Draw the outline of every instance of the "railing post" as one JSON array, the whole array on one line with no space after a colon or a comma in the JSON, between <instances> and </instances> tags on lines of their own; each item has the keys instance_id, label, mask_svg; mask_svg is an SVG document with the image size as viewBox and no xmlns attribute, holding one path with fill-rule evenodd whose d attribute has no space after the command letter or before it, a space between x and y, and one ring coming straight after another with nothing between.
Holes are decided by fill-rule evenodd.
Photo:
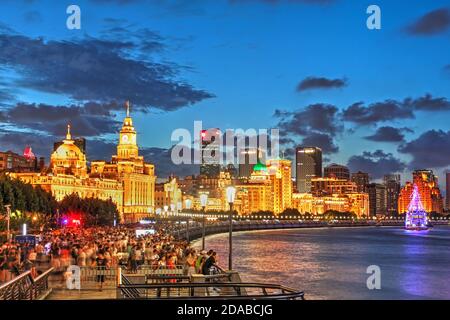
<instances>
[{"instance_id":1,"label":"railing post","mask_svg":"<svg viewBox=\"0 0 450 320\"><path fill-rule=\"evenodd\" d=\"M207 288L205 287L201 287L199 288L191 288L190 296L206 296L206 292ZM205 276L202 274L192 274L191 277L191 283L205 283Z\"/></svg>"}]
</instances>

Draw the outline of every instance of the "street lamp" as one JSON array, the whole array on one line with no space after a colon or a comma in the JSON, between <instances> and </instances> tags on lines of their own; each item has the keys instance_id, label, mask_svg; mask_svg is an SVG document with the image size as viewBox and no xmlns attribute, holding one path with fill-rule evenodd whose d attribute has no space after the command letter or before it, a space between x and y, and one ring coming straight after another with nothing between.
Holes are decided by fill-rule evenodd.
<instances>
[{"instance_id":1,"label":"street lamp","mask_svg":"<svg viewBox=\"0 0 450 320\"><path fill-rule=\"evenodd\" d=\"M236 188L232 186L230 186L226 188L226 192L227 200L229 204L230 208L229 217L229 269L231 272L232 268L232 220L233 206L235 198L236 192Z\"/></svg>"},{"instance_id":2,"label":"street lamp","mask_svg":"<svg viewBox=\"0 0 450 320\"><path fill-rule=\"evenodd\" d=\"M5 205L5 207L7 211L7 238L8 242L9 242L11 238L10 229L10 224L11 208L10 210L11 206L12 205Z\"/></svg>"},{"instance_id":3,"label":"street lamp","mask_svg":"<svg viewBox=\"0 0 450 320\"><path fill-rule=\"evenodd\" d=\"M200 201L202 209L203 216L202 223L202 250L205 250L205 212L207 204L208 196L209 195L205 192L201 193L200 194Z\"/></svg>"}]
</instances>

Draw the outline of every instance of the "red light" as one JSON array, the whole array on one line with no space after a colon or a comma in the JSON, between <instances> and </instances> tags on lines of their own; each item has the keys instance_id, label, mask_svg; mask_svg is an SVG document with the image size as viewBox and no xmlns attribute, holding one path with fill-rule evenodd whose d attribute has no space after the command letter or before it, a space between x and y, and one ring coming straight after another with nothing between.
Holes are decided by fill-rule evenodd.
<instances>
[{"instance_id":1,"label":"red light","mask_svg":"<svg viewBox=\"0 0 450 320\"><path fill-rule=\"evenodd\" d=\"M206 130L202 130L201 135L202 138L205 138L206 136Z\"/></svg>"}]
</instances>

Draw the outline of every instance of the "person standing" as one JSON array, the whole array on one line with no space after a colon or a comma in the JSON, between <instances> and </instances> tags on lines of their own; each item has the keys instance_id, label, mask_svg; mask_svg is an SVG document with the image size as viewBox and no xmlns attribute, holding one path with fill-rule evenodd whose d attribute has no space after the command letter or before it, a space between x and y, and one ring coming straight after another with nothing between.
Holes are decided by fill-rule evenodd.
<instances>
[{"instance_id":1,"label":"person standing","mask_svg":"<svg viewBox=\"0 0 450 320\"><path fill-rule=\"evenodd\" d=\"M93 267L97 267L97 272L99 273L97 276L97 281L99 284L99 291L103 291L103 285L105 281L105 274L104 274L106 270L109 266L109 264L102 251L99 251L96 258L93 263L92 265Z\"/></svg>"}]
</instances>

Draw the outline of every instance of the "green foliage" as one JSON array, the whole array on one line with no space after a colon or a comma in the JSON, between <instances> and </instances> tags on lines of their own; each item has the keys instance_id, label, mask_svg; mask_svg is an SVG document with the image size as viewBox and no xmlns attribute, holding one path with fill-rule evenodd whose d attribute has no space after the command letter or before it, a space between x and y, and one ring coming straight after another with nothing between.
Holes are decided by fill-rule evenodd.
<instances>
[{"instance_id":1,"label":"green foliage","mask_svg":"<svg viewBox=\"0 0 450 320\"><path fill-rule=\"evenodd\" d=\"M298 218L302 216L298 209L287 208L278 216L283 219L283 218L292 217L290 216Z\"/></svg>"},{"instance_id":2,"label":"green foliage","mask_svg":"<svg viewBox=\"0 0 450 320\"><path fill-rule=\"evenodd\" d=\"M50 215L56 210L57 203L53 196L49 193L45 191L39 186L35 188L32 185L24 183L17 179L12 179L7 176L3 175L0 178L0 213L5 214L6 212L5 205L11 205L11 212L19 211L22 212L38 212Z\"/></svg>"},{"instance_id":3,"label":"green foliage","mask_svg":"<svg viewBox=\"0 0 450 320\"><path fill-rule=\"evenodd\" d=\"M86 226L101 225L113 225L114 217L119 218L119 213L116 206L111 199L107 200L102 200L94 198L86 198L82 199L75 193L67 196L59 203L60 215L71 214L80 214L84 225Z\"/></svg>"},{"instance_id":4,"label":"green foliage","mask_svg":"<svg viewBox=\"0 0 450 320\"><path fill-rule=\"evenodd\" d=\"M356 219L357 217L357 215L355 213L351 212L343 212L332 210L327 210L323 215L324 219L329 220L336 219L334 218L345 219Z\"/></svg>"}]
</instances>

